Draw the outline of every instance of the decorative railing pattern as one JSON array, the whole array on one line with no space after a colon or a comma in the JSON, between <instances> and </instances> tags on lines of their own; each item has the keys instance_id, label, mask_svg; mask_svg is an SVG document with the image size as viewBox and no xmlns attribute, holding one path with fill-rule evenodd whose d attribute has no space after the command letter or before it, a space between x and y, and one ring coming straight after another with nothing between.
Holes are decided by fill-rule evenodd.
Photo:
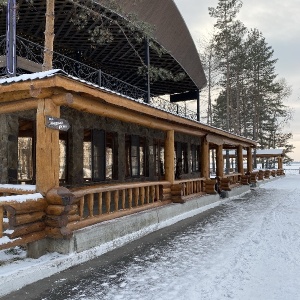
<instances>
[{"instance_id":1,"label":"decorative railing pattern","mask_svg":"<svg viewBox=\"0 0 300 300\"><path fill-rule=\"evenodd\" d=\"M91 83L114 92L125 96L131 99L142 103L146 97L146 91L123 81L100 70L53 51L53 69L60 69L66 72L67 74ZM44 47L18 36L17 39L16 51L17 57L20 57L35 64L35 69L42 70L43 57L44 53ZM190 110L185 106L169 102L168 100L155 96L151 96L149 105L156 108L169 112L169 113L197 121L197 115L194 111ZM6 50L6 36L0 36L0 57L5 56ZM6 67L0 69L0 76L6 75ZM22 74L26 72L19 67L17 69L17 74Z\"/></svg>"}]
</instances>

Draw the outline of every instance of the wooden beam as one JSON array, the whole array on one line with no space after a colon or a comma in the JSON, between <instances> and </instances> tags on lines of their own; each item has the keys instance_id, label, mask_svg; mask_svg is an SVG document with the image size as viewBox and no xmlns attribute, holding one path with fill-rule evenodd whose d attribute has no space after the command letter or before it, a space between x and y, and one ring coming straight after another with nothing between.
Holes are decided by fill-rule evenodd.
<instances>
[{"instance_id":1,"label":"wooden beam","mask_svg":"<svg viewBox=\"0 0 300 300\"><path fill-rule=\"evenodd\" d=\"M37 99L34 99L30 98L32 99L28 99L21 101L11 101L13 102L0 103L0 114L10 113L24 111L28 110L37 109L38 104Z\"/></svg>"},{"instance_id":2,"label":"wooden beam","mask_svg":"<svg viewBox=\"0 0 300 300\"><path fill-rule=\"evenodd\" d=\"M224 175L224 165L223 150L223 146L219 144L216 150L216 175L220 177L221 179Z\"/></svg>"},{"instance_id":3,"label":"wooden beam","mask_svg":"<svg viewBox=\"0 0 300 300\"><path fill-rule=\"evenodd\" d=\"M243 160L243 148L240 144L240 146L238 146L237 151L237 155L238 169L238 173L241 173L239 174L244 175Z\"/></svg>"},{"instance_id":4,"label":"wooden beam","mask_svg":"<svg viewBox=\"0 0 300 300\"><path fill-rule=\"evenodd\" d=\"M278 159L278 169L283 169L283 158L281 157L276 158Z\"/></svg>"},{"instance_id":5,"label":"wooden beam","mask_svg":"<svg viewBox=\"0 0 300 300\"><path fill-rule=\"evenodd\" d=\"M75 97L82 97L81 104L76 100L71 107L80 110L100 115L105 115L109 117L116 118L113 114L109 115L111 108L118 109L118 114L121 120L121 115L127 115L127 111L132 113L127 119L134 115L140 114L139 123L132 119L130 123L135 123L152 128L159 128L163 130L172 130L197 136L203 136L206 134L212 134L222 139L222 144L226 140L229 144L237 146L241 144L243 147L256 146L256 142L204 124L183 118L138 102L130 100L125 97L116 94L112 92L108 92L59 74L57 75L41 79L35 79L22 82L17 82L1 86L0 103L3 93L11 92L10 99L18 100L16 93L27 91L27 96L22 98L29 98L28 90L32 87L35 89L42 88L54 88L58 89L62 92L71 92L80 96ZM95 112L93 108L100 103L113 105L112 107L102 106ZM141 120L147 117L147 121ZM87 108L82 103L86 104Z\"/></svg>"},{"instance_id":6,"label":"wooden beam","mask_svg":"<svg viewBox=\"0 0 300 300\"><path fill-rule=\"evenodd\" d=\"M201 176L207 179L210 177L209 174L210 163L209 150L209 142L204 138L203 137L201 144L201 172L202 172Z\"/></svg>"},{"instance_id":7,"label":"wooden beam","mask_svg":"<svg viewBox=\"0 0 300 300\"><path fill-rule=\"evenodd\" d=\"M253 169L252 164L252 151L251 147L247 147L247 172L250 172L251 173Z\"/></svg>"},{"instance_id":8,"label":"wooden beam","mask_svg":"<svg viewBox=\"0 0 300 300\"><path fill-rule=\"evenodd\" d=\"M223 145L224 141L223 143L223 138L212 134L207 134L206 137L206 141L212 144L219 145Z\"/></svg>"},{"instance_id":9,"label":"wooden beam","mask_svg":"<svg viewBox=\"0 0 300 300\"><path fill-rule=\"evenodd\" d=\"M52 129L46 127L46 115L56 117L60 117L60 110L58 106L54 104L51 99L38 99L37 120L37 126L36 130L37 134L36 153L36 190L44 195L51 189L59 186L59 161L60 157L59 144L59 131Z\"/></svg>"},{"instance_id":10,"label":"wooden beam","mask_svg":"<svg viewBox=\"0 0 300 300\"><path fill-rule=\"evenodd\" d=\"M88 97L84 97L73 95L73 101L69 98L69 104L66 103L68 106L80 111L88 112L89 113L120 120L126 122L138 124L145 127L150 128L158 129L167 131L172 130L196 136L203 136L204 132L201 130L198 131L192 128L183 126L177 123L170 122L170 115L167 113L164 115L165 119L161 118L156 118L147 114L143 114L145 105L140 104L138 111L134 111L128 108L128 105L131 109L134 104L130 103L130 107L127 101L127 107L121 107L98 101L95 100ZM161 112L157 111L156 111L159 116ZM146 106L147 110L149 108Z\"/></svg>"},{"instance_id":11,"label":"wooden beam","mask_svg":"<svg viewBox=\"0 0 300 300\"><path fill-rule=\"evenodd\" d=\"M170 130L166 132L165 147L165 180L166 180L172 184L174 183L175 177L175 172L174 161L175 157L174 150L174 130Z\"/></svg>"}]
</instances>

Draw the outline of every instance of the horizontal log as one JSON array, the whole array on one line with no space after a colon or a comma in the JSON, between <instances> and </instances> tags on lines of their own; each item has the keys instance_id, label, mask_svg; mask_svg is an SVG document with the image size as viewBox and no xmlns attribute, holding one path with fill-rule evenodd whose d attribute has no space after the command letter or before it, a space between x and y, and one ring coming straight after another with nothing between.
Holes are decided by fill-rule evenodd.
<instances>
[{"instance_id":1,"label":"horizontal log","mask_svg":"<svg viewBox=\"0 0 300 300\"><path fill-rule=\"evenodd\" d=\"M45 216L46 215L45 212L32 212L34 213L30 213L19 215L11 215L9 218L9 226L11 227L15 227L21 225L27 224L29 223L33 223L37 221L41 221Z\"/></svg>"},{"instance_id":2,"label":"horizontal log","mask_svg":"<svg viewBox=\"0 0 300 300\"><path fill-rule=\"evenodd\" d=\"M69 210L68 215L74 215L78 214L79 210L79 209L78 205L74 204L71 206L70 212Z\"/></svg>"},{"instance_id":3,"label":"horizontal log","mask_svg":"<svg viewBox=\"0 0 300 300\"><path fill-rule=\"evenodd\" d=\"M68 224L69 223L77 221L80 221L81 219L82 218L78 215L74 215L76 214L72 215L67 215L68 220Z\"/></svg>"},{"instance_id":4,"label":"horizontal log","mask_svg":"<svg viewBox=\"0 0 300 300\"><path fill-rule=\"evenodd\" d=\"M132 183L112 184L106 184L95 186L88 186L77 188L76 188L69 190L77 197L75 198L79 198L87 194L93 194L103 192L132 189L137 188L150 186L148 187L154 187L157 185L161 185L163 186L169 183L166 181L159 181L157 182L139 182L135 183L131 182Z\"/></svg>"},{"instance_id":5,"label":"horizontal log","mask_svg":"<svg viewBox=\"0 0 300 300\"><path fill-rule=\"evenodd\" d=\"M162 199L162 200L166 200L171 199L171 193L167 193L169 194L163 194Z\"/></svg>"},{"instance_id":6,"label":"horizontal log","mask_svg":"<svg viewBox=\"0 0 300 300\"><path fill-rule=\"evenodd\" d=\"M0 250L2 250L14 247L16 246L25 245L29 243L43 239L46 237L46 234L44 230L42 231L40 231L32 233L25 235L18 239L15 239L4 244L0 244Z\"/></svg>"},{"instance_id":7,"label":"horizontal log","mask_svg":"<svg viewBox=\"0 0 300 300\"><path fill-rule=\"evenodd\" d=\"M52 205L64 205L62 206L70 205L75 203L80 200L79 199L75 197L75 196L71 191L64 187L56 187L58 188L51 189L51 190L47 192L46 197L48 203Z\"/></svg>"},{"instance_id":8,"label":"horizontal log","mask_svg":"<svg viewBox=\"0 0 300 300\"><path fill-rule=\"evenodd\" d=\"M182 184L176 184L178 185L173 185L172 184L171 189L172 193L174 191L181 191L183 188Z\"/></svg>"},{"instance_id":9,"label":"horizontal log","mask_svg":"<svg viewBox=\"0 0 300 300\"><path fill-rule=\"evenodd\" d=\"M171 195L172 197L175 196L182 196L184 193L184 191L182 190L178 191L171 191Z\"/></svg>"},{"instance_id":10,"label":"horizontal log","mask_svg":"<svg viewBox=\"0 0 300 300\"><path fill-rule=\"evenodd\" d=\"M175 203L181 203L182 204L186 202L183 198L182 200L182 197L172 197L172 202Z\"/></svg>"},{"instance_id":11,"label":"horizontal log","mask_svg":"<svg viewBox=\"0 0 300 300\"><path fill-rule=\"evenodd\" d=\"M68 223L69 222L68 217L67 215L55 216L50 216L48 215L45 220L45 223L47 227L65 227Z\"/></svg>"},{"instance_id":12,"label":"horizontal log","mask_svg":"<svg viewBox=\"0 0 300 300\"><path fill-rule=\"evenodd\" d=\"M34 232L43 231L45 228L45 223L43 222L36 222L34 223L23 225L13 228L13 232L6 235L10 238L11 239L12 239L26 235Z\"/></svg>"},{"instance_id":13,"label":"horizontal log","mask_svg":"<svg viewBox=\"0 0 300 300\"><path fill-rule=\"evenodd\" d=\"M163 194L167 194L171 192L171 188L163 188L163 191L162 189Z\"/></svg>"},{"instance_id":14,"label":"horizontal log","mask_svg":"<svg viewBox=\"0 0 300 300\"><path fill-rule=\"evenodd\" d=\"M62 238L65 239L69 239L71 238L73 234L71 230L66 227L56 228L58 227L46 227L45 230L47 237L58 239Z\"/></svg>"},{"instance_id":15,"label":"horizontal log","mask_svg":"<svg viewBox=\"0 0 300 300\"><path fill-rule=\"evenodd\" d=\"M229 183L231 180L231 178L221 178L220 182L221 180L221 183Z\"/></svg>"},{"instance_id":16,"label":"horizontal log","mask_svg":"<svg viewBox=\"0 0 300 300\"><path fill-rule=\"evenodd\" d=\"M72 204L74 205L68 205L64 206L60 205L48 205L48 206L46 210L47 215L53 215L58 216L62 215L67 214L73 210L74 210L78 209L76 204Z\"/></svg>"},{"instance_id":17,"label":"horizontal log","mask_svg":"<svg viewBox=\"0 0 300 300\"><path fill-rule=\"evenodd\" d=\"M45 210L47 206L48 205L46 200L44 199L40 199L38 200L31 200L23 202L14 202L4 205L5 209L10 213L10 215L22 214L45 211Z\"/></svg>"}]
</instances>

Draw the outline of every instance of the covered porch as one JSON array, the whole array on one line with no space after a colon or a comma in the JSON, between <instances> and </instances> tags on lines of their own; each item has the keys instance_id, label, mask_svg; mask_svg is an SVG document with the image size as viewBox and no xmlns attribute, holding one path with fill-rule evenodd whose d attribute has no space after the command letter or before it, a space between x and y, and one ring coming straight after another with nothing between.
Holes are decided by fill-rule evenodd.
<instances>
[{"instance_id":1,"label":"covered porch","mask_svg":"<svg viewBox=\"0 0 300 300\"><path fill-rule=\"evenodd\" d=\"M216 153L216 176L220 177L223 190L243 184L241 179L245 172L243 165L243 149L247 152L247 172L252 173L252 149L256 146L255 142L206 125L171 112L122 95L67 75L59 70L37 73L1 80L0 109L2 142L1 149L3 156L1 176L1 200L0 231L2 238L8 238L6 243L0 244L2 249L13 245L31 243L39 239L70 239L75 231L97 223L172 203L183 203L194 197L199 197L205 194L217 194L215 187L216 180L210 174L210 152L214 149ZM224 168L223 149L236 149L238 166L237 172L225 175ZM23 196L24 202L20 202L18 194L29 194ZM24 193L24 186L29 183L29 192ZM49 117L54 123L49 125ZM13 195L8 198L3 196Z\"/></svg>"}]
</instances>

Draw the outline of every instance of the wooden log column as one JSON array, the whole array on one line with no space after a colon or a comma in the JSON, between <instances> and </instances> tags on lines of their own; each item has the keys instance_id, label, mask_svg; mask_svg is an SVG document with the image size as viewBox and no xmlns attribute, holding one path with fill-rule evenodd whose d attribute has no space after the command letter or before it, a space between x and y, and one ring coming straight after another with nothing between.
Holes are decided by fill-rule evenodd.
<instances>
[{"instance_id":1,"label":"wooden log column","mask_svg":"<svg viewBox=\"0 0 300 300\"><path fill-rule=\"evenodd\" d=\"M208 179L210 177L209 174L210 159L209 154L209 142L205 139L207 138L203 138L201 144L201 173L202 177L204 177Z\"/></svg>"},{"instance_id":2,"label":"wooden log column","mask_svg":"<svg viewBox=\"0 0 300 300\"><path fill-rule=\"evenodd\" d=\"M243 160L243 148L240 144L237 149L237 153L238 169L238 173L241 173L239 174L244 175Z\"/></svg>"},{"instance_id":3,"label":"wooden log column","mask_svg":"<svg viewBox=\"0 0 300 300\"><path fill-rule=\"evenodd\" d=\"M216 174L217 176L222 178L224 175L224 166L223 149L223 145L218 145L216 151Z\"/></svg>"},{"instance_id":4,"label":"wooden log column","mask_svg":"<svg viewBox=\"0 0 300 300\"><path fill-rule=\"evenodd\" d=\"M39 99L38 102L37 116L36 141L36 185L37 191L44 195L51 189L59 186L59 164L60 160L59 139L59 131L52 129L46 127L46 116L59 117L60 115L60 107L54 104L51 99Z\"/></svg>"},{"instance_id":5,"label":"wooden log column","mask_svg":"<svg viewBox=\"0 0 300 300\"><path fill-rule=\"evenodd\" d=\"M278 169L283 169L283 158L282 157L278 157Z\"/></svg>"},{"instance_id":6,"label":"wooden log column","mask_svg":"<svg viewBox=\"0 0 300 300\"><path fill-rule=\"evenodd\" d=\"M251 147L248 147L247 150L247 172L251 173L253 171L252 162L252 151Z\"/></svg>"},{"instance_id":7,"label":"wooden log column","mask_svg":"<svg viewBox=\"0 0 300 300\"><path fill-rule=\"evenodd\" d=\"M172 185L174 183L175 177L174 158L175 160L174 153L174 130L170 130L166 132L165 147L165 180L169 181Z\"/></svg>"}]
</instances>

